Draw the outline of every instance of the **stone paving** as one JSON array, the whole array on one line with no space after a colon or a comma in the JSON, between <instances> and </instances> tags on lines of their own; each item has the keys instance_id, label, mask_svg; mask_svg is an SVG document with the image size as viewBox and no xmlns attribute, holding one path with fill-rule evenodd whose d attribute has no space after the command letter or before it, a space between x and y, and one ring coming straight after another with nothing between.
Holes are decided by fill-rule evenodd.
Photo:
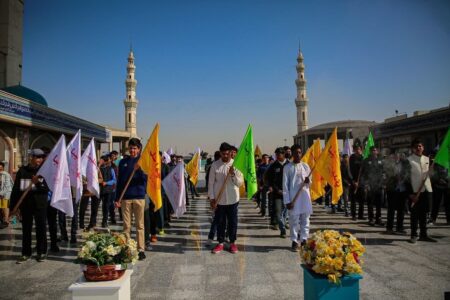
<instances>
[{"instance_id":1,"label":"stone paving","mask_svg":"<svg viewBox=\"0 0 450 300\"><path fill-rule=\"evenodd\" d=\"M191 202L187 215L173 221L172 225L154 246L154 250L147 253L147 259L135 265L132 280L132 299L303 299L303 276L301 271L299 254L289 251L290 241L279 237L279 232L269 229L268 220L259 216L253 202L241 200L238 236L239 253L234 255L227 252L213 255L205 244L210 223L210 215L206 198L202 197ZM442 218L428 232L439 242L434 244L419 242L415 245L407 243L408 236L384 235L384 228L369 226L362 221L354 222L340 214L328 215L320 205L314 205L315 212L311 220L312 229L336 229L351 231L366 245L367 253L364 257L364 277L360 285L361 299L444 299L444 292L450 291L450 228ZM61 243L61 251L54 255L50 254L48 261L39 263L34 260L18 266L14 261L20 253L21 233L19 224L11 228L0 230L0 299L71 299L67 287L81 275L79 266L73 263L77 250L76 245ZM119 225L110 227L114 230L121 230Z\"/></svg>"}]
</instances>

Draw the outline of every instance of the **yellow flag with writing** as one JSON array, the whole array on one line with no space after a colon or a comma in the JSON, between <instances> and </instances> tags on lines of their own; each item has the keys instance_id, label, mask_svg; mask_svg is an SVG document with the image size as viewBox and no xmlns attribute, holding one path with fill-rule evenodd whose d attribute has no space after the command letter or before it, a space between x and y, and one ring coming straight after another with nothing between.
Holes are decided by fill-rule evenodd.
<instances>
[{"instance_id":1,"label":"yellow flag with writing","mask_svg":"<svg viewBox=\"0 0 450 300\"><path fill-rule=\"evenodd\" d=\"M198 150L194 155L193 157L186 166L186 168L185 169L188 174L190 178L189 178L193 185L196 186L198 181L199 171L199 161L200 151Z\"/></svg>"},{"instance_id":2,"label":"yellow flag with writing","mask_svg":"<svg viewBox=\"0 0 450 300\"><path fill-rule=\"evenodd\" d=\"M159 153L159 123L157 123L144 149L141 154L138 164L147 175L147 185L146 189L147 193L154 205L156 211L162 207L161 184L161 157Z\"/></svg>"},{"instance_id":3,"label":"yellow flag with writing","mask_svg":"<svg viewBox=\"0 0 450 300\"><path fill-rule=\"evenodd\" d=\"M338 144L337 137L337 128L335 128L320 156L316 161L315 170L328 182L332 189L332 203L337 205L339 199L343 192L342 182L340 168L340 161Z\"/></svg>"},{"instance_id":4,"label":"yellow flag with writing","mask_svg":"<svg viewBox=\"0 0 450 300\"><path fill-rule=\"evenodd\" d=\"M315 170L316 161L320 156L321 152L320 139L316 139L311 147L310 147L302 158L302 161L308 164L308 165L312 171L312 181L310 186L311 200L316 200L321 197L325 194L324 188L325 184L325 181L317 170Z\"/></svg>"}]
</instances>

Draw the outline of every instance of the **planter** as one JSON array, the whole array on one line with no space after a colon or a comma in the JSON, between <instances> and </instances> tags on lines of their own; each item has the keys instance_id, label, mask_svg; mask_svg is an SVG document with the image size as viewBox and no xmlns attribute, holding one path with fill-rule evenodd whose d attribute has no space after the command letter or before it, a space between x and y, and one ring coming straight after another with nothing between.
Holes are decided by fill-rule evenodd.
<instances>
[{"instance_id":1,"label":"planter","mask_svg":"<svg viewBox=\"0 0 450 300\"><path fill-rule=\"evenodd\" d=\"M337 300L341 299L350 300L355 300L359 299L359 280L363 278L358 274L347 275L340 278L340 283L336 284L329 282L326 276L315 273L306 266L302 265L304 277L304 300L327 299L332 299Z\"/></svg>"},{"instance_id":2,"label":"planter","mask_svg":"<svg viewBox=\"0 0 450 300\"><path fill-rule=\"evenodd\" d=\"M108 265L100 266L90 265L86 265L88 266L84 266L83 272L85 277L87 281L107 281L119 279L125 272L125 269L122 269L120 265Z\"/></svg>"}]
</instances>

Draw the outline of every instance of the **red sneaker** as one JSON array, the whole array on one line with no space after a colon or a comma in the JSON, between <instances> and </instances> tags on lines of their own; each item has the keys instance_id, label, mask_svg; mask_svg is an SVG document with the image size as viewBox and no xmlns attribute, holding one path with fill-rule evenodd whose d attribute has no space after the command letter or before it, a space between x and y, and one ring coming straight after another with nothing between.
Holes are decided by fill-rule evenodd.
<instances>
[{"instance_id":1,"label":"red sneaker","mask_svg":"<svg viewBox=\"0 0 450 300\"><path fill-rule=\"evenodd\" d=\"M157 241L157 236L155 235L151 235L151 239L149 240L153 243L156 243Z\"/></svg>"},{"instance_id":2,"label":"red sneaker","mask_svg":"<svg viewBox=\"0 0 450 300\"><path fill-rule=\"evenodd\" d=\"M230 244L230 250L229 248L230 253L234 254L238 252L238 249L235 243L231 243L233 244Z\"/></svg>"},{"instance_id":3,"label":"red sneaker","mask_svg":"<svg viewBox=\"0 0 450 300\"><path fill-rule=\"evenodd\" d=\"M223 244L218 244L212 251L213 254L217 254L221 252L222 250L223 252L224 246Z\"/></svg>"}]
</instances>

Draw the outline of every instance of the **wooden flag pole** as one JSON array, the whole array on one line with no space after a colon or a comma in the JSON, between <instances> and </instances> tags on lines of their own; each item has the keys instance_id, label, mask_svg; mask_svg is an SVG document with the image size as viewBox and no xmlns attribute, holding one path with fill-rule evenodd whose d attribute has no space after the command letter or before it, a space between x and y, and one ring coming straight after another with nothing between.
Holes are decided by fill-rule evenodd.
<instances>
[{"instance_id":1,"label":"wooden flag pole","mask_svg":"<svg viewBox=\"0 0 450 300\"><path fill-rule=\"evenodd\" d=\"M24 200L25 198L31 190L33 184L32 181L23 193L19 199L17 203L14 207L9 217L11 219L16 214L18 209Z\"/></svg>"},{"instance_id":2,"label":"wooden flag pole","mask_svg":"<svg viewBox=\"0 0 450 300\"><path fill-rule=\"evenodd\" d=\"M293 208L302 190L307 183L306 183L303 181L299 189L295 195L293 201L286 205L286 206L290 211ZM307 177L308 178L310 177L312 173L315 168L315 165L310 171L310 172Z\"/></svg>"},{"instance_id":3,"label":"wooden flag pole","mask_svg":"<svg viewBox=\"0 0 450 300\"><path fill-rule=\"evenodd\" d=\"M212 206L212 209L216 209L217 205L217 204L225 189L227 181L229 177L230 172L228 170L225 180L220 189L218 195L214 200L211 206Z\"/></svg>"},{"instance_id":4,"label":"wooden flag pole","mask_svg":"<svg viewBox=\"0 0 450 300\"><path fill-rule=\"evenodd\" d=\"M121 207L121 202L124 195L132 179L133 178L136 171L136 169L134 168L131 174L128 179L124 188L122 191L116 206L119 207Z\"/></svg>"},{"instance_id":5,"label":"wooden flag pole","mask_svg":"<svg viewBox=\"0 0 450 300\"><path fill-rule=\"evenodd\" d=\"M415 195L415 200L412 201L411 208L419 201L419 197L421 193L422 188L424 187L425 183L429 176L430 172L430 170L432 170L434 166L434 159L425 177L422 181L417 193Z\"/></svg>"}]
</instances>

